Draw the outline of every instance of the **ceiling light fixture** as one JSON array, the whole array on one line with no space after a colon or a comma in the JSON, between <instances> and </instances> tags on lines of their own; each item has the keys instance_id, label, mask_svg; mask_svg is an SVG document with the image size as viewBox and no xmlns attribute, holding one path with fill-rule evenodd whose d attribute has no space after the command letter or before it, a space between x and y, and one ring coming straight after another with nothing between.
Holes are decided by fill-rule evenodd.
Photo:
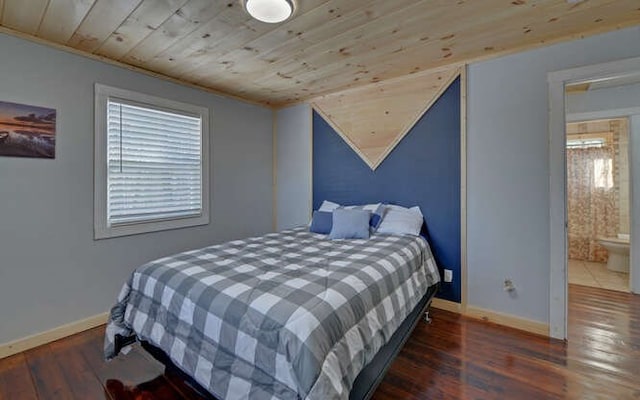
<instances>
[{"instance_id":1,"label":"ceiling light fixture","mask_svg":"<svg viewBox=\"0 0 640 400\"><path fill-rule=\"evenodd\" d=\"M293 0L244 0L244 5L246 10L253 18L266 23L279 23L285 21L291 17L295 10L295 4Z\"/></svg>"}]
</instances>

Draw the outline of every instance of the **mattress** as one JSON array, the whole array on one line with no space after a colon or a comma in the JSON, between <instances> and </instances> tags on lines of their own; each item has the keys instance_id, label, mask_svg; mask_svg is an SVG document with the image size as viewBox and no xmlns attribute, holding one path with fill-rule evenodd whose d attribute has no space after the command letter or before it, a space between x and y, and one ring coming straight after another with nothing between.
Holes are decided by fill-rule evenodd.
<instances>
[{"instance_id":1,"label":"mattress","mask_svg":"<svg viewBox=\"0 0 640 400\"><path fill-rule=\"evenodd\" d=\"M116 357L115 335L133 335L156 346L169 356L172 362L219 399L346 399L357 375L372 359L423 297L428 288L439 281L439 274L427 242L422 237L374 235L368 240L332 240L301 228L232 242L177 254L144 265L135 270L123 287L108 322L105 343L106 358Z\"/></svg>"}]
</instances>

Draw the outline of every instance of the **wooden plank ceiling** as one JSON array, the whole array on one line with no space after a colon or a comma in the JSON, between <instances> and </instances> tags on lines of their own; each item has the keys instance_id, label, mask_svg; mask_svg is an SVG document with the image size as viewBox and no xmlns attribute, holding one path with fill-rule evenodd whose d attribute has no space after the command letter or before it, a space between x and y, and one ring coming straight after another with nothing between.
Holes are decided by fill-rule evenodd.
<instances>
[{"instance_id":1,"label":"wooden plank ceiling","mask_svg":"<svg viewBox=\"0 0 640 400\"><path fill-rule=\"evenodd\" d=\"M268 105L277 106L298 102L351 87L405 75L445 65L484 58L558 41L640 24L640 2L636 0L589 0L569 2L562 0L299 0L295 17L280 25L264 24L249 17L238 0L0 0L0 23L6 32L34 37L210 89Z\"/></svg>"}]
</instances>

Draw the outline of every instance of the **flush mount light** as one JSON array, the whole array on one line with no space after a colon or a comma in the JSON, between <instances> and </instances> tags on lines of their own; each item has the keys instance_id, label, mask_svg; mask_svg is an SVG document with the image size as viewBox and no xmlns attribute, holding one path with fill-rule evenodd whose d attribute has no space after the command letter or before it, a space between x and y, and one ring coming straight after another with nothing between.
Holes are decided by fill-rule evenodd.
<instances>
[{"instance_id":1,"label":"flush mount light","mask_svg":"<svg viewBox=\"0 0 640 400\"><path fill-rule=\"evenodd\" d=\"M295 10L295 4L293 0L244 0L244 5L246 10L253 18L266 23L280 23L290 18Z\"/></svg>"}]
</instances>

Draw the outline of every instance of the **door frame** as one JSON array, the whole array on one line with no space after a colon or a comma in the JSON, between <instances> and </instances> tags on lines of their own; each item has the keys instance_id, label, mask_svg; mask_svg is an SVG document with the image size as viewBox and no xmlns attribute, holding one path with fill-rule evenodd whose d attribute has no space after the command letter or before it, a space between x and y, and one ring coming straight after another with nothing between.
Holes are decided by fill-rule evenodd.
<instances>
[{"instance_id":1,"label":"door frame","mask_svg":"<svg viewBox=\"0 0 640 400\"><path fill-rule=\"evenodd\" d=\"M632 74L637 74L640 70L640 57L633 58L563 70L548 73L549 107L549 150L550 234L550 265L549 332L551 337L558 339L567 339L568 305L567 244L567 209L566 186L566 119L565 86L569 84L578 83L590 80L614 78ZM631 245L631 266L633 271L633 250L635 246ZM631 291L635 292L632 275L630 277ZM634 221L631 221L632 230L631 237L633 242L635 236L633 230ZM629 205L633 204L632 197ZM631 158L629 164L633 166ZM634 219L636 213L632 213Z\"/></svg>"}]
</instances>

